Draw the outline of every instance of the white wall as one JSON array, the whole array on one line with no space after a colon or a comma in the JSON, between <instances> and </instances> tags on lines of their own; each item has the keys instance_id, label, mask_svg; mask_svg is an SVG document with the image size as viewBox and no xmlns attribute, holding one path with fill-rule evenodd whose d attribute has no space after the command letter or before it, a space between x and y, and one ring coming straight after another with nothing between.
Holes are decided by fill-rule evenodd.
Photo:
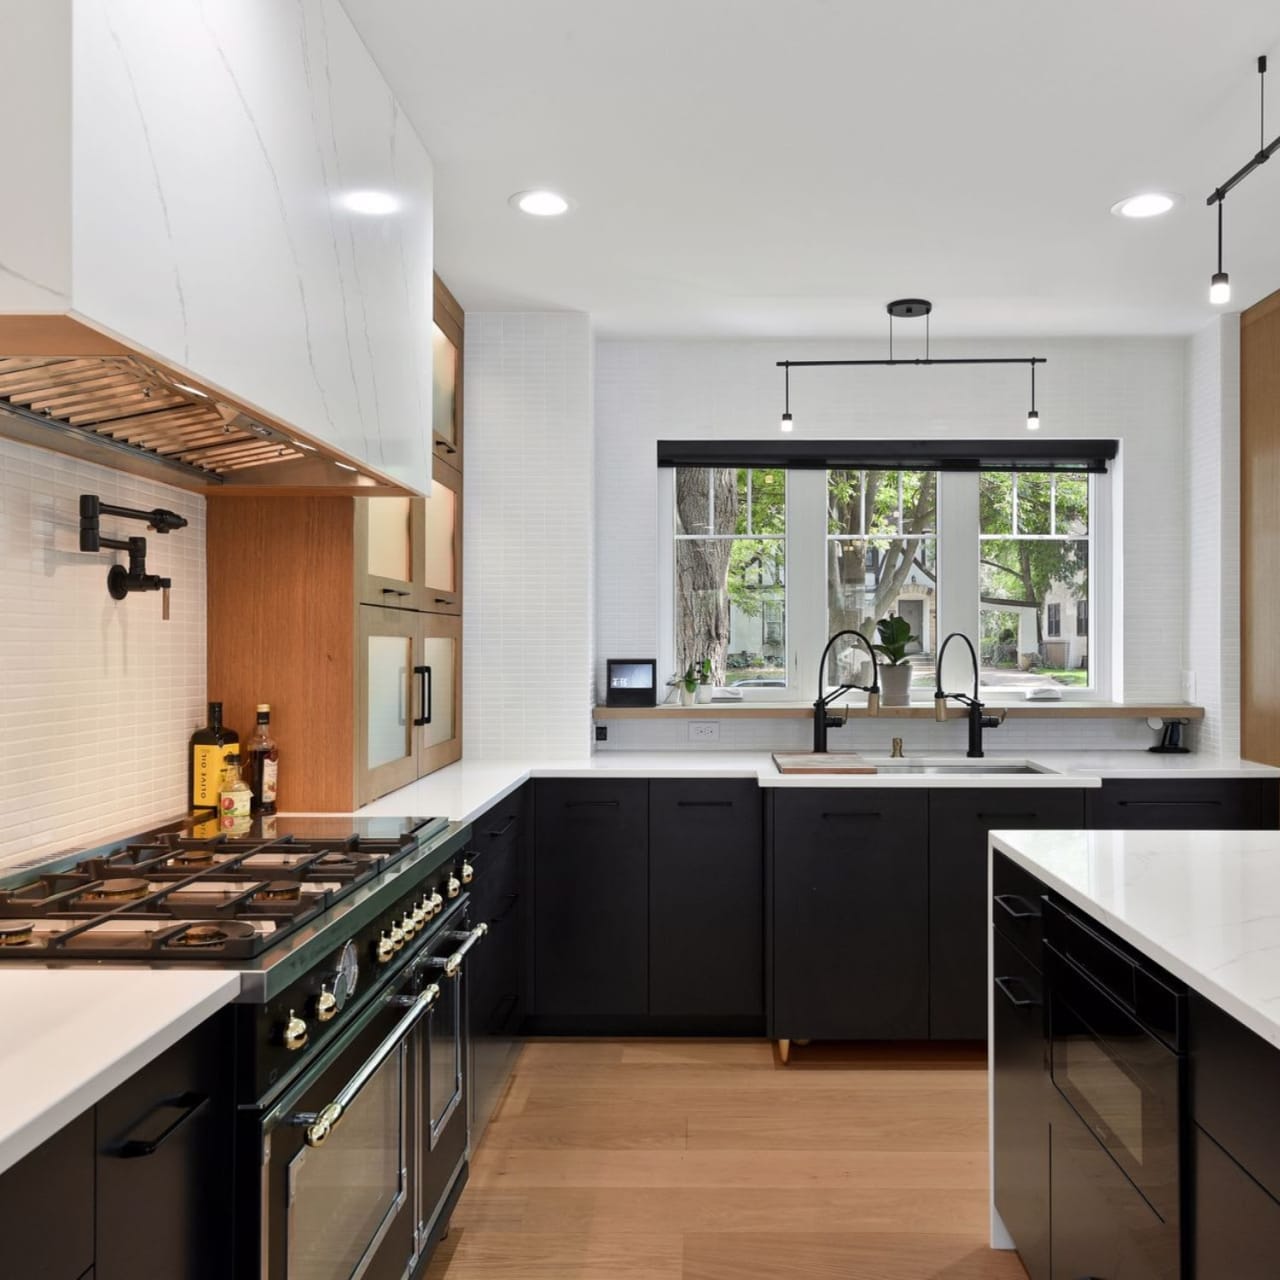
<instances>
[{"instance_id":1,"label":"white wall","mask_svg":"<svg viewBox=\"0 0 1280 1280\"><path fill-rule=\"evenodd\" d=\"M186 745L193 727L205 719L205 511L202 497L0 438L0 789L0 863L135 832L185 811ZM118 603L108 595L105 577L117 554L84 554L78 551L78 497L89 491L114 504L144 508L167 507L187 517L188 527L161 537L138 523L104 517L103 531L114 536L147 536L148 571L173 578L170 621L162 622L160 594L140 594Z\"/></svg>"},{"instance_id":2,"label":"white wall","mask_svg":"<svg viewBox=\"0 0 1280 1280\"><path fill-rule=\"evenodd\" d=\"M464 400L466 406L464 490L464 750L467 758L577 758L589 753L593 667L593 343L588 316L580 313L471 313L467 313Z\"/></svg>"},{"instance_id":3,"label":"white wall","mask_svg":"<svg viewBox=\"0 0 1280 1280\"><path fill-rule=\"evenodd\" d=\"M1239 315L1220 316L1190 339L1187 378L1186 526L1183 548L1188 574L1186 662L1195 679L1195 700L1205 705L1205 721L1197 728L1199 748L1237 754L1240 746L1240 552L1239 529L1240 463L1239 459L1240 377Z\"/></svg>"},{"instance_id":4,"label":"white wall","mask_svg":"<svg viewBox=\"0 0 1280 1280\"><path fill-rule=\"evenodd\" d=\"M656 653L658 561L656 441L660 438L777 439L784 384L776 359L883 357L883 345L802 342L616 341L598 343L596 389L597 689L603 689L603 658ZM1121 592L1124 641L1119 685L1127 699L1180 698L1185 626L1185 341L1174 339L1008 341L934 344L933 355L1046 355L1049 362L1036 373L1043 439L1058 436L1120 438ZM1024 437L1030 386L1025 367L961 367L792 370L791 399L797 438L853 438ZM899 357L915 354L899 333Z\"/></svg>"}]
</instances>

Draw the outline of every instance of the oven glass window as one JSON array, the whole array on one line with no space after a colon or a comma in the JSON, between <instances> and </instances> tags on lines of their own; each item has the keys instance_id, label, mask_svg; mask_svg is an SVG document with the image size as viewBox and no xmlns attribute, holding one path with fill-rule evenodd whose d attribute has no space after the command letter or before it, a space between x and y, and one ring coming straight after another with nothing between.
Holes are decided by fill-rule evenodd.
<instances>
[{"instance_id":1,"label":"oven glass window","mask_svg":"<svg viewBox=\"0 0 1280 1280\"><path fill-rule=\"evenodd\" d=\"M460 1008L461 984L464 979L440 979L441 994L428 1019L428 1099L431 1148L435 1147L438 1137L461 1099L461 1067Z\"/></svg>"},{"instance_id":2,"label":"oven glass window","mask_svg":"<svg viewBox=\"0 0 1280 1280\"><path fill-rule=\"evenodd\" d=\"M370 1079L321 1147L303 1147L289 1167L290 1199L287 1280L349 1280L366 1253L376 1244L404 1202L404 1049L392 1055Z\"/></svg>"},{"instance_id":3,"label":"oven glass window","mask_svg":"<svg viewBox=\"0 0 1280 1280\"><path fill-rule=\"evenodd\" d=\"M1087 1035L1065 1038L1062 1044L1062 1068L1071 1091L1087 1108L1089 1120L1109 1147L1120 1145L1139 1167L1144 1163L1143 1121L1144 1091L1109 1053L1103 1043Z\"/></svg>"}]
</instances>

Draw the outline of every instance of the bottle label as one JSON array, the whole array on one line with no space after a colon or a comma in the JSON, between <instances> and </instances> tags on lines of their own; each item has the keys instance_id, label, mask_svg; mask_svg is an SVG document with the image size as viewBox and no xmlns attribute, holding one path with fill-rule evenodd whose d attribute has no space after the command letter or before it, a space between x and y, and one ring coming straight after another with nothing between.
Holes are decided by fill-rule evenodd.
<instances>
[{"instance_id":1,"label":"bottle label","mask_svg":"<svg viewBox=\"0 0 1280 1280\"><path fill-rule=\"evenodd\" d=\"M274 804L277 798L278 761L268 757L262 760L261 775L262 803L267 804Z\"/></svg>"},{"instance_id":2,"label":"bottle label","mask_svg":"<svg viewBox=\"0 0 1280 1280\"><path fill-rule=\"evenodd\" d=\"M193 787L192 806L214 808L218 806L220 789L227 755L238 749L238 743L227 743L222 746L210 745L196 745L193 749Z\"/></svg>"},{"instance_id":3,"label":"bottle label","mask_svg":"<svg viewBox=\"0 0 1280 1280\"><path fill-rule=\"evenodd\" d=\"M219 802L219 811L223 829L228 829L228 822L248 818L251 812L251 793L247 787L241 786L235 789L222 791Z\"/></svg>"}]
</instances>

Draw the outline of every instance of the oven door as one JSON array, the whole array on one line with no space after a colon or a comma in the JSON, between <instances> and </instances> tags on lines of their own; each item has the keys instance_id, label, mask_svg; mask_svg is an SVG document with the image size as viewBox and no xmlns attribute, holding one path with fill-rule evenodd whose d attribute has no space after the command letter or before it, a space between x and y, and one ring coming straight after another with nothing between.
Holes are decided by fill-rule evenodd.
<instances>
[{"instance_id":1,"label":"oven door","mask_svg":"<svg viewBox=\"0 0 1280 1280\"><path fill-rule=\"evenodd\" d=\"M417 1035L443 988L416 967L407 968L388 993L381 993L296 1088L271 1110L263 1126L262 1217L262 1275L268 1280L401 1280L416 1256L411 1175L415 1162Z\"/></svg>"},{"instance_id":2,"label":"oven door","mask_svg":"<svg viewBox=\"0 0 1280 1280\"><path fill-rule=\"evenodd\" d=\"M1055 947L1046 943L1045 950L1050 992L1051 1070L1052 1082L1109 1155L1166 1223L1177 1220L1179 1199L1179 1105L1181 1059Z\"/></svg>"},{"instance_id":3,"label":"oven door","mask_svg":"<svg viewBox=\"0 0 1280 1280\"><path fill-rule=\"evenodd\" d=\"M468 902L432 943L427 971L441 987L441 995L419 1027L418 1080L418 1207L419 1238L425 1249L438 1238L446 1225L454 1191L466 1166L469 1140L469 1061L467 956L486 937L487 925L472 925Z\"/></svg>"}]
</instances>

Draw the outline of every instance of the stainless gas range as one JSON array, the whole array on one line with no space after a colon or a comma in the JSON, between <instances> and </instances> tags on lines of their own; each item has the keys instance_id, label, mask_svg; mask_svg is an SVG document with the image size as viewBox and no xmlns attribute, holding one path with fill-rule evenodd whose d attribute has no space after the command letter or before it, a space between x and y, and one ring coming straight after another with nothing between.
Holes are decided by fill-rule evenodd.
<instances>
[{"instance_id":1,"label":"stainless gas range","mask_svg":"<svg viewBox=\"0 0 1280 1280\"><path fill-rule=\"evenodd\" d=\"M267 1280L397 1280L414 1270L445 1226L466 1177L468 1104L467 955L487 930L471 922L469 829L438 819L263 818L235 835L215 834L209 824L184 820L117 845L0 879L0 961L51 966L141 964L162 967L197 965L239 969L243 990L234 1013L236 1128L236 1275Z\"/></svg>"}]
</instances>

